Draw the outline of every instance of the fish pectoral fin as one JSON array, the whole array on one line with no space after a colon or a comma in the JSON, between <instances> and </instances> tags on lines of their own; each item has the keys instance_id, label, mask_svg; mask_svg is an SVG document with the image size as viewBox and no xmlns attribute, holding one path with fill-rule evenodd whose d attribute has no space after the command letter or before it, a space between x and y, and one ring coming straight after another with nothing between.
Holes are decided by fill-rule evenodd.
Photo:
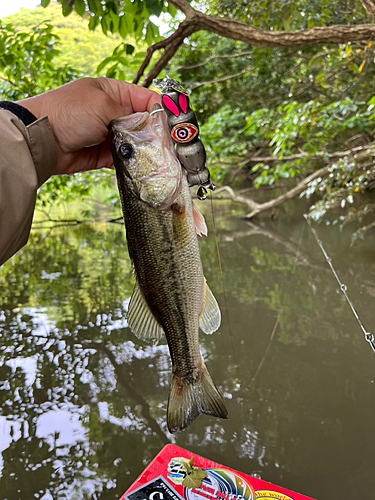
<instances>
[{"instance_id":1,"label":"fish pectoral fin","mask_svg":"<svg viewBox=\"0 0 375 500\"><path fill-rule=\"evenodd\" d=\"M199 236L203 236L201 235L207 236L207 228L204 217L203 216L193 202L192 203L192 214L196 232Z\"/></svg>"},{"instance_id":2,"label":"fish pectoral fin","mask_svg":"<svg viewBox=\"0 0 375 500\"><path fill-rule=\"evenodd\" d=\"M217 302L214 296L206 282L204 279L204 286L205 290L203 306L199 319L199 325L202 331L207 334L211 334L216 331L219 327L221 322L221 313Z\"/></svg>"},{"instance_id":3,"label":"fish pectoral fin","mask_svg":"<svg viewBox=\"0 0 375 500\"><path fill-rule=\"evenodd\" d=\"M128 325L135 336L150 343L155 344L162 339L164 333L162 327L155 318L148 306L141 291L137 282L136 282L129 305L127 317L127 321Z\"/></svg>"}]
</instances>

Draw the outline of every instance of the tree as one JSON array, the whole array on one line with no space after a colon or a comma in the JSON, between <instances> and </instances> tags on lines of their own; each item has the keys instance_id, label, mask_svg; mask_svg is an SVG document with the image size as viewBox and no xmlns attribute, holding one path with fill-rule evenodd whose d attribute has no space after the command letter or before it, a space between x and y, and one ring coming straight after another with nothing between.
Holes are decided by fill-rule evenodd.
<instances>
[{"instance_id":1,"label":"tree","mask_svg":"<svg viewBox=\"0 0 375 500\"><path fill-rule=\"evenodd\" d=\"M52 33L58 37L58 38L51 42L56 50L53 55L53 61L56 66L61 67L79 68L79 73L88 76L95 76L97 67L101 61L117 47L122 40L119 35L106 35L98 30L94 31L88 30L86 20L74 12L68 17L64 17L59 4L53 2L46 8L38 7L33 10L23 9L18 13L9 16L3 19L4 26L10 24L18 31L29 32L37 25L42 25L46 23L52 26Z\"/></svg>"},{"instance_id":2,"label":"tree","mask_svg":"<svg viewBox=\"0 0 375 500\"><path fill-rule=\"evenodd\" d=\"M108 0L60 0L64 16L68 16L74 9L93 31L99 26L105 34L115 34L124 40L99 65L98 69L109 77L125 79L136 71L133 81L140 82L150 62L154 61L142 84L148 86L154 78L164 71L189 84L195 90L193 99L202 127L202 135L209 151L210 165L218 180L233 183L249 179L256 187L284 183L293 177L301 182L293 186L293 190L263 206L247 198L247 204L253 208L247 216L252 217L265 209L277 206L298 194L318 196L313 215L320 218L330 207L343 206L348 221L357 216L366 217L373 204L363 204L357 194L368 190L373 183L372 170L367 168L372 161L373 147L374 45L375 27L370 21L374 11L371 0L363 0L363 5L349 0L336 0L328 5L327 0L270 2L259 0L250 4L224 0L209 0L198 7L183 0L112 1ZM162 40L153 15L168 19L172 31ZM134 49L138 43L149 45L145 55ZM164 50L158 59L159 50Z\"/></svg>"},{"instance_id":3,"label":"tree","mask_svg":"<svg viewBox=\"0 0 375 500\"><path fill-rule=\"evenodd\" d=\"M363 0L363 4L339 0L329 4L324 0L312 2L270 2L259 0L250 4L224 0L212 0L196 6L184 0L171 0L168 4L159 0L143 2L139 0L122 2L91 0L63 0L62 5L66 15L72 7L81 15L90 16L89 27L93 28L100 24L104 31L118 32L123 36L133 35L139 40L144 39L149 43L160 36L149 15L172 15L172 33L150 46L134 78L133 83L140 82L152 58L158 51L164 50L144 78L142 85L149 86L154 78L167 68L169 73L188 83L199 92L194 96L200 118L208 120L202 128L202 135L211 154L211 165L217 176L232 182L248 175L257 187L293 177L303 180L290 191L276 200L263 205L247 200L247 204L253 208L247 216L252 217L265 209L277 206L298 194L318 194L321 198L312 211L316 219L325 213L329 207L353 205L356 193L365 191L372 183L372 173L367 167L374 150L373 141L374 115L372 98L375 94L373 65L375 29L372 21L375 8L371 0ZM350 210L350 220L356 214L367 215L371 207L358 202L356 209ZM120 67L118 59L112 70ZM107 58L107 65L114 61ZM217 129L221 123L221 134Z\"/></svg>"}]
</instances>

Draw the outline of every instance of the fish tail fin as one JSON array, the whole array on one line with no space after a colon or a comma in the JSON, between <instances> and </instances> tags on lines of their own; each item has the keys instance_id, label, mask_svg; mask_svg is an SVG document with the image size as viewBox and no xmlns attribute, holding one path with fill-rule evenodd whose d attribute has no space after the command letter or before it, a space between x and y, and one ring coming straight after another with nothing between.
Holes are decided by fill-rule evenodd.
<instances>
[{"instance_id":1,"label":"fish tail fin","mask_svg":"<svg viewBox=\"0 0 375 500\"><path fill-rule=\"evenodd\" d=\"M228 418L228 413L222 398L214 384L206 367L202 361L202 373L195 381L187 380L175 374L172 375L172 379L169 396L167 418L167 422L168 428L171 433L181 431L187 428L195 419L200 414L205 414L222 418Z\"/></svg>"}]
</instances>

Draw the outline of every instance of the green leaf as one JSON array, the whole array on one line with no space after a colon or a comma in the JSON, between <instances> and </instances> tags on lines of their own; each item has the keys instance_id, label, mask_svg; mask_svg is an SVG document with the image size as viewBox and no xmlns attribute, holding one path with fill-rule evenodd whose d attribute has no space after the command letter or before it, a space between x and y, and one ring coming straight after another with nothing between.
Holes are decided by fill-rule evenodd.
<instances>
[{"instance_id":1,"label":"green leaf","mask_svg":"<svg viewBox=\"0 0 375 500\"><path fill-rule=\"evenodd\" d=\"M126 44L126 54L130 55L134 53L135 48L134 46L130 44Z\"/></svg>"},{"instance_id":2,"label":"green leaf","mask_svg":"<svg viewBox=\"0 0 375 500\"><path fill-rule=\"evenodd\" d=\"M118 65L117 63L116 63L107 70L106 75L107 78L111 78L115 77Z\"/></svg>"},{"instance_id":3,"label":"green leaf","mask_svg":"<svg viewBox=\"0 0 375 500\"><path fill-rule=\"evenodd\" d=\"M66 17L72 12L73 8L68 6L68 0L61 0L62 10L63 16Z\"/></svg>"},{"instance_id":4,"label":"green leaf","mask_svg":"<svg viewBox=\"0 0 375 500\"><path fill-rule=\"evenodd\" d=\"M103 70L106 65L113 60L111 56L106 58L98 65L96 72L99 73Z\"/></svg>"},{"instance_id":5,"label":"green leaf","mask_svg":"<svg viewBox=\"0 0 375 500\"><path fill-rule=\"evenodd\" d=\"M102 29L103 32L106 36L109 29L109 22L107 18L108 17L102 16L100 22Z\"/></svg>"},{"instance_id":6,"label":"green leaf","mask_svg":"<svg viewBox=\"0 0 375 500\"><path fill-rule=\"evenodd\" d=\"M50 0L41 0L41 3L42 7L46 8L49 4L50 2Z\"/></svg>"},{"instance_id":7,"label":"green leaf","mask_svg":"<svg viewBox=\"0 0 375 500\"><path fill-rule=\"evenodd\" d=\"M100 21L100 20L99 16L91 16L88 26L91 31L94 31L98 25Z\"/></svg>"},{"instance_id":8,"label":"green leaf","mask_svg":"<svg viewBox=\"0 0 375 500\"><path fill-rule=\"evenodd\" d=\"M111 11L115 14L117 14L117 8L115 3L111 0L106 2L106 9L107 11Z\"/></svg>"},{"instance_id":9,"label":"green leaf","mask_svg":"<svg viewBox=\"0 0 375 500\"><path fill-rule=\"evenodd\" d=\"M163 9L163 2L159 0L160 1L150 0L145 0L146 8L150 15L154 15L158 17L159 17Z\"/></svg>"},{"instance_id":10,"label":"green leaf","mask_svg":"<svg viewBox=\"0 0 375 500\"><path fill-rule=\"evenodd\" d=\"M119 32L122 38L126 38L130 32L131 33L133 30L133 17L129 14L127 13L125 14L119 18Z\"/></svg>"},{"instance_id":11,"label":"green leaf","mask_svg":"<svg viewBox=\"0 0 375 500\"><path fill-rule=\"evenodd\" d=\"M111 32L113 33L117 33L119 30L119 18L117 14L115 14L111 9L110 13L111 25Z\"/></svg>"},{"instance_id":12,"label":"green leaf","mask_svg":"<svg viewBox=\"0 0 375 500\"><path fill-rule=\"evenodd\" d=\"M351 62L348 66L348 70L349 69L354 72L357 73L358 71L358 66L356 64L352 63Z\"/></svg>"},{"instance_id":13,"label":"green leaf","mask_svg":"<svg viewBox=\"0 0 375 500\"><path fill-rule=\"evenodd\" d=\"M150 21L147 25L146 30L145 40L148 45L152 45L153 40L154 36L153 37L153 32L151 24L151 22Z\"/></svg>"},{"instance_id":14,"label":"green leaf","mask_svg":"<svg viewBox=\"0 0 375 500\"><path fill-rule=\"evenodd\" d=\"M75 0L74 7L77 13L81 16L85 13L86 5L84 1L85 0Z\"/></svg>"},{"instance_id":15,"label":"green leaf","mask_svg":"<svg viewBox=\"0 0 375 500\"><path fill-rule=\"evenodd\" d=\"M173 17L177 14L177 10L172 4L168 3L167 8L167 12Z\"/></svg>"},{"instance_id":16,"label":"green leaf","mask_svg":"<svg viewBox=\"0 0 375 500\"><path fill-rule=\"evenodd\" d=\"M88 7L90 11L91 12L95 14L98 12L98 7L95 0L87 0L88 2Z\"/></svg>"},{"instance_id":17,"label":"green leaf","mask_svg":"<svg viewBox=\"0 0 375 500\"><path fill-rule=\"evenodd\" d=\"M125 0L125 3L124 12L128 13L132 15L139 15L142 10L142 6L137 3L139 2L133 2L130 0Z\"/></svg>"}]
</instances>

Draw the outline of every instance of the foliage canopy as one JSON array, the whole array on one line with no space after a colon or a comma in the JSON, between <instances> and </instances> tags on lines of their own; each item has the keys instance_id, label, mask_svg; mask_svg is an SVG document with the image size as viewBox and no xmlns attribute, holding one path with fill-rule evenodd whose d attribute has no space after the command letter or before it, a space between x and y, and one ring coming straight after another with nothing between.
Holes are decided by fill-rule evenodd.
<instances>
[{"instance_id":1,"label":"foliage canopy","mask_svg":"<svg viewBox=\"0 0 375 500\"><path fill-rule=\"evenodd\" d=\"M370 0L361 2L316 0L312 2L287 0L277 1L235 2L231 0L211 0L190 4L184 0L172 0L168 3L161 0L59 0L63 14L57 15L58 5L45 0L41 2L57 31L41 25L33 29L33 35L20 34L15 28L42 21L43 9L38 8L30 15L23 11L12 27L8 24L2 27L3 38L11 42L1 59L2 77L9 80L2 85L3 98L15 99L51 88L80 75L93 76L100 74L130 81L138 70L135 80L139 80L150 62L155 63L145 80L147 86L152 75L168 73L194 89L192 100L201 124L202 135L209 153L210 168L221 183L250 183L255 186L294 184L314 172L323 172L300 190L307 196L314 195L313 215L320 218L330 208L340 206L339 220L351 220L357 216L367 224L366 217L373 205L362 201L358 194L371 189L373 182L374 122L375 86L374 49L375 27L369 22L375 11ZM29 54L28 62L21 56L23 43L31 45L32 36L38 37L39 52ZM85 188L74 191L73 183L66 184L76 196L90 191L91 177ZM58 35L65 43L62 53L56 50ZM73 52L78 46L84 50L73 60ZM29 68L41 79L36 86ZM158 25L170 34L164 38L160 35ZM233 34L232 23L237 23L238 36ZM93 43L101 49L89 54ZM80 74L66 65L80 67ZM160 48L165 49L159 58L156 51ZM45 58L46 64L42 72L41 63ZM145 48L154 44L146 53Z\"/></svg>"}]
</instances>

